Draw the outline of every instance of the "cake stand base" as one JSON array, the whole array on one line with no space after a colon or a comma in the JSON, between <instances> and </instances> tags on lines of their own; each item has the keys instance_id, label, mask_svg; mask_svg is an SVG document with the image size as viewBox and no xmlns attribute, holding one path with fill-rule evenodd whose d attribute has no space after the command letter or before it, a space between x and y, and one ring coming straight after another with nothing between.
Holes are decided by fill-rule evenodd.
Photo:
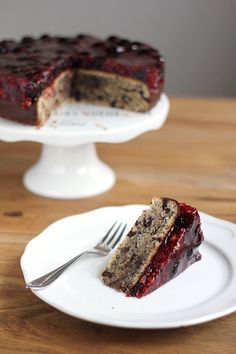
<instances>
[{"instance_id":1,"label":"cake stand base","mask_svg":"<svg viewBox=\"0 0 236 354\"><path fill-rule=\"evenodd\" d=\"M43 145L41 155L37 163L27 170L23 178L23 182L26 188L32 192L41 196L64 199L68 199L88 197L96 195L106 191L114 185L115 181L115 175L112 169L100 160L97 155L95 143L90 143L71 147L59 147L48 145Z\"/></svg>"}]
</instances>

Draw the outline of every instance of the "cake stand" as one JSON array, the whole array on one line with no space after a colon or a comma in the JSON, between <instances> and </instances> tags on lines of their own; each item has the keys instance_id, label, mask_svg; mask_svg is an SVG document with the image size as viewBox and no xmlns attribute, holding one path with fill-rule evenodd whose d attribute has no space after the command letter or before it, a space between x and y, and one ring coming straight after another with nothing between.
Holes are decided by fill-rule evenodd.
<instances>
[{"instance_id":1,"label":"cake stand","mask_svg":"<svg viewBox=\"0 0 236 354\"><path fill-rule=\"evenodd\" d=\"M136 113L112 108L89 105L78 103L66 103L56 110L44 126L40 128L23 125L0 118L0 140L8 142L28 141L42 143L42 149L40 158L33 166L26 171L23 177L23 183L28 190L41 196L66 199L90 197L104 192L113 186L115 182L115 175L112 169L99 159L96 152L96 142L111 143L120 143L128 141L147 131L158 129L165 123L169 108L169 101L166 95L162 94L161 98L152 110L146 113Z\"/></svg>"}]
</instances>

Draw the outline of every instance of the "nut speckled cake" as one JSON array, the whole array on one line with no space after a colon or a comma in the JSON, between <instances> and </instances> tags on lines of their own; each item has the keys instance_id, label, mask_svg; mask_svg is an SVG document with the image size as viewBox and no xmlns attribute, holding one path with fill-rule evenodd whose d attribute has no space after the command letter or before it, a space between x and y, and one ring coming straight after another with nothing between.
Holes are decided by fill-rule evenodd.
<instances>
[{"instance_id":1,"label":"nut speckled cake","mask_svg":"<svg viewBox=\"0 0 236 354\"><path fill-rule=\"evenodd\" d=\"M181 273L192 264L200 260L201 256L198 249L203 240L203 234L201 230L201 224L199 215L196 209L188 205L169 198L153 198L149 209L144 210L115 252L102 275L105 284L125 293L130 296L135 296L139 298L151 292L161 286Z\"/></svg>"},{"instance_id":2,"label":"nut speckled cake","mask_svg":"<svg viewBox=\"0 0 236 354\"><path fill-rule=\"evenodd\" d=\"M73 37L61 37L44 35L39 38L25 37L20 41L4 40L0 42L0 116L26 124L35 125L42 125L50 115L53 110L66 100L70 99L97 104L120 108L133 111L144 112L150 109L158 100L162 91L164 82L164 60L157 50L146 44L112 36L104 40L91 36L81 34Z\"/></svg>"}]
</instances>

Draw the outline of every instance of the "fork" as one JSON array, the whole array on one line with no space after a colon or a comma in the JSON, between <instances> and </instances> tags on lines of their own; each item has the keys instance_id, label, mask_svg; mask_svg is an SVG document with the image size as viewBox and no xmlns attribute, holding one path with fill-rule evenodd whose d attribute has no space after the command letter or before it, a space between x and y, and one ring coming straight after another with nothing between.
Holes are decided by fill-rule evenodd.
<instances>
[{"instance_id":1,"label":"fork","mask_svg":"<svg viewBox=\"0 0 236 354\"><path fill-rule=\"evenodd\" d=\"M124 233L127 224L122 225L124 224L120 223L116 228L117 220L110 228L102 239L92 248L76 256L60 266L46 274L37 278L26 284L26 288L31 288L29 289L37 290L49 285L53 282L63 273L70 267L77 262L86 256L90 254L97 254L103 256L105 256L112 252L112 251L121 239L121 238Z\"/></svg>"}]
</instances>

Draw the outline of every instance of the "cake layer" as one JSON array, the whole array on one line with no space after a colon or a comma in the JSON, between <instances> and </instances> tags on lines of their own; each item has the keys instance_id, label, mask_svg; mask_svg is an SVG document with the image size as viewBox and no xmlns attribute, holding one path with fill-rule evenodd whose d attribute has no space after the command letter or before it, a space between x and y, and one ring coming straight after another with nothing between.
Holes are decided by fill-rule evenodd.
<instances>
[{"instance_id":1,"label":"cake layer","mask_svg":"<svg viewBox=\"0 0 236 354\"><path fill-rule=\"evenodd\" d=\"M103 274L102 274L104 282L108 285L125 292L129 292L137 282L156 253L164 239L173 226L178 215L179 211L178 203L172 200L160 199L152 199L152 202L150 208L144 211L118 248L115 253Z\"/></svg>"},{"instance_id":2,"label":"cake layer","mask_svg":"<svg viewBox=\"0 0 236 354\"><path fill-rule=\"evenodd\" d=\"M111 260L102 274L105 284L124 292L128 295L132 296L141 297L151 292L184 271L188 266L201 259L198 248L203 239L203 235L200 226L200 219L196 209L185 204L166 198L153 198L150 209L144 211L116 251Z\"/></svg>"},{"instance_id":3,"label":"cake layer","mask_svg":"<svg viewBox=\"0 0 236 354\"><path fill-rule=\"evenodd\" d=\"M84 84L84 95L88 101L95 99L93 95L88 95L88 88L94 75L99 72L98 79L106 83L109 94L106 102L105 95L105 90L102 90L100 104L114 104L118 107L137 111L148 110L158 99L162 90L164 81L164 62L158 51L147 45L112 36L104 40L85 35L80 35L73 37L53 37L44 35L39 38L25 37L19 42L8 40L0 42L0 116L16 120L17 107L19 111L19 121L23 121L27 124L38 124L45 119L38 110L37 103L44 90L53 83L58 76L65 71L72 70L76 75L75 82ZM123 88L127 86L127 78L131 79L128 86L133 86L133 91L129 90L125 95L117 94L119 87L113 86L115 77L119 79L119 84ZM10 111L6 112L6 107L10 108L15 105L12 115ZM108 79L107 74L114 74L113 79ZM81 79L77 76L81 69ZM95 102L99 101L97 92ZM111 100L112 90L115 97ZM78 88L76 97L79 98L79 92ZM141 103L137 102L140 97ZM91 75L87 73L91 70Z\"/></svg>"},{"instance_id":4,"label":"cake layer","mask_svg":"<svg viewBox=\"0 0 236 354\"><path fill-rule=\"evenodd\" d=\"M72 95L77 100L89 103L93 102L94 104L121 108L132 111L144 112L151 108L159 98L159 93L155 94L151 94L146 84L142 82L132 78L123 77L119 75L96 70L79 69L74 77L72 87Z\"/></svg>"},{"instance_id":5,"label":"cake layer","mask_svg":"<svg viewBox=\"0 0 236 354\"><path fill-rule=\"evenodd\" d=\"M67 70L59 74L57 78L53 82L53 83L44 89L38 100L36 104L37 108L39 124L42 125L50 116L51 112L55 109L64 101L70 98L71 94L71 85L73 74L73 70Z\"/></svg>"}]
</instances>

